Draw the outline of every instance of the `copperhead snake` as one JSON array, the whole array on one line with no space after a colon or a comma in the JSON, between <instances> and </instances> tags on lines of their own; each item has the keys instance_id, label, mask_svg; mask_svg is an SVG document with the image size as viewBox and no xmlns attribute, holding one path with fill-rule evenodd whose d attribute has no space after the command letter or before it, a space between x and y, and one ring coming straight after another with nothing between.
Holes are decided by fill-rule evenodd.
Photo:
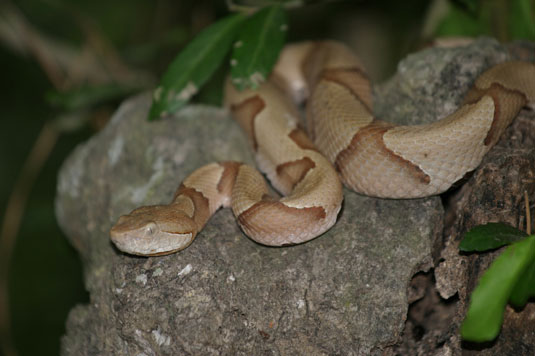
<instances>
[{"instance_id":1,"label":"copperhead snake","mask_svg":"<svg viewBox=\"0 0 535 356\"><path fill-rule=\"evenodd\" d=\"M270 79L256 90L237 91L229 80L225 86L225 103L250 139L259 167L283 197L279 199L269 196L267 186L261 174L253 167L236 162L211 163L195 170L179 186L170 204L141 207L120 218L110 231L111 239L118 249L130 254L152 256L169 254L186 248L214 213L221 207L231 207L242 230L252 239L264 245L279 246L302 243L322 234L334 225L343 200L341 180L347 187L361 194L384 198L418 198L442 193L468 172L474 170L524 105L535 102L535 64L523 62L508 62L492 67L479 76L456 112L434 123L414 126L398 126L373 118L370 83L357 57L345 45L332 41L289 44L282 52ZM308 135L300 128L298 109L290 97L299 100L308 97L306 109Z\"/></svg>"}]
</instances>

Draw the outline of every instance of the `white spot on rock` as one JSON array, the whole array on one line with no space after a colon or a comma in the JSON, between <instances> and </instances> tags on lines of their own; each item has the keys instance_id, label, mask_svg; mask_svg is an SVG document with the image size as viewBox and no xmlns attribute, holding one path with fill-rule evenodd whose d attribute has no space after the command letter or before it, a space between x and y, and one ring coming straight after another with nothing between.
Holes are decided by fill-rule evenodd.
<instances>
[{"instance_id":1,"label":"white spot on rock","mask_svg":"<svg viewBox=\"0 0 535 356\"><path fill-rule=\"evenodd\" d=\"M157 268L153 273L152 275L156 277L157 277L163 274L163 270L161 268Z\"/></svg>"},{"instance_id":2,"label":"white spot on rock","mask_svg":"<svg viewBox=\"0 0 535 356\"><path fill-rule=\"evenodd\" d=\"M189 274L192 270L193 269L191 265L192 264L187 264L179 273L178 271L178 276L185 275Z\"/></svg>"},{"instance_id":3,"label":"white spot on rock","mask_svg":"<svg viewBox=\"0 0 535 356\"><path fill-rule=\"evenodd\" d=\"M152 166L152 168L155 172L159 172L163 170L164 166L164 158L163 160L162 156L158 156L156 160L154 162Z\"/></svg>"},{"instance_id":4,"label":"white spot on rock","mask_svg":"<svg viewBox=\"0 0 535 356\"><path fill-rule=\"evenodd\" d=\"M116 164L122 152L124 145L124 138L121 136L116 136L116 137L111 144L109 149L108 152L108 156L109 162L112 167Z\"/></svg>"},{"instance_id":5,"label":"white spot on rock","mask_svg":"<svg viewBox=\"0 0 535 356\"><path fill-rule=\"evenodd\" d=\"M161 333L159 329L152 331L152 335L154 339L159 346L166 345L164 346L169 346L170 344L170 340L171 340L170 336L166 335Z\"/></svg>"},{"instance_id":6,"label":"white spot on rock","mask_svg":"<svg viewBox=\"0 0 535 356\"><path fill-rule=\"evenodd\" d=\"M145 274L141 274L137 276L136 277L136 283L140 283L144 285L147 283L147 275Z\"/></svg>"},{"instance_id":7,"label":"white spot on rock","mask_svg":"<svg viewBox=\"0 0 535 356\"><path fill-rule=\"evenodd\" d=\"M140 204L144 200L146 196L148 191L152 188L152 186L159 182L164 174L164 162L163 157L159 156L155 161L152 167L155 173L151 176L148 182L133 191L131 201L136 204Z\"/></svg>"},{"instance_id":8,"label":"white spot on rock","mask_svg":"<svg viewBox=\"0 0 535 356\"><path fill-rule=\"evenodd\" d=\"M233 282L236 280L234 276L231 274L227 279L228 281Z\"/></svg>"},{"instance_id":9,"label":"white spot on rock","mask_svg":"<svg viewBox=\"0 0 535 356\"><path fill-rule=\"evenodd\" d=\"M80 195L80 191L82 187L82 179L85 175L86 167L88 167L87 160L90 151L90 147L86 147L80 148L75 151L76 160L69 160L68 169L64 169L61 175L59 175L58 190L59 192L68 194L72 198L78 198Z\"/></svg>"},{"instance_id":10,"label":"white spot on rock","mask_svg":"<svg viewBox=\"0 0 535 356\"><path fill-rule=\"evenodd\" d=\"M178 165L182 164L189 156L190 152L193 148L191 142L185 142L181 144L180 144L176 150L175 153L172 158L174 163Z\"/></svg>"},{"instance_id":11,"label":"white spot on rock","mask_svg":"<svg viewBox=\"0 0 535 356\"><path fill-rule=\"evenodd\" d=\"M297 307L298 309L302 309L305 305L305 301L301 299L300 298L297 302Z\"/></svg>"}]
</instances>

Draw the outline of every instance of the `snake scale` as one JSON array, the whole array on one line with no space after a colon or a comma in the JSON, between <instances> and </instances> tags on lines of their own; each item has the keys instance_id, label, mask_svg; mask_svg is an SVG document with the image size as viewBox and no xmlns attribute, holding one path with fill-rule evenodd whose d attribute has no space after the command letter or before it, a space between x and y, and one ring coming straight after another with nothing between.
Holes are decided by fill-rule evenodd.
<instances>
[{"instance_id":1,"label":"snake scale","mask_svg":"<svg viewBox=\"0 0 535 356\"><path fill-rule=\"evenodd\" d=\"M342 203L342 183L358 193L383 198L414 198L440 194L448 189L467 172L474 170L523 106L535 102L535 65L527 62L506 62L490 68L478 77L458 110L443 119L427 125L399 126L379 120L373 116L370 82L357 57L343 44L332 41L289 44L282 52L269 80L256 90L237 91L229 80L225 88L225 103L248 137L255 154L258 167L283 196L279 198L270 197L264 177L253 167L236 162L211 163L195 170L179 186L170 204L141 207L120 218L110 231L111 239L118 249L130 254L152 256L169 254L186 248L214 213L221 207L231 207L242 230L252 239L264 245L281 246L301 243L319 236L333 226ZM300 126L298 110L295 102L306 98L307 135Z\"/></svg>"}]
</instances>

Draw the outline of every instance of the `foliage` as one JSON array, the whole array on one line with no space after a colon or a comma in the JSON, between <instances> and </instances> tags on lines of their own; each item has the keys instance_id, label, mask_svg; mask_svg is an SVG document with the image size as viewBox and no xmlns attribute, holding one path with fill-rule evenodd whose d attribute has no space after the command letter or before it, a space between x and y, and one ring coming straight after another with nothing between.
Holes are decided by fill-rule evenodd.
<instances>
[{"instance_id":1,"label":"foliage","mask_svg":"<svg viewBox=\"0 0 535 356\"><path fill-rule=\"evenodd\" d=\"M511 226L499 223L487 223L489 224L477 226L470 230L465 236L459 247L461 251L469 252L472 251L484 251L497 248L520 240L526 237L526 233Z\"/></svg>"},{"instance_id":2,"label":"foliage","mask_svg":"<svg viewBox=\"0 0 535 356\"><path fill-rule=\"evenodd\" d=\"M523 307L530 297L535 296L535 235L528 236L524 233L507 225L496 223L476 227L467 233L460 245L460 249L467 252L494 249L506 245L510 245L494 261L481 278L477 286L472 293L468 311L461 327L461 336L466 340L480 342L493 340L498 334L503 320L503 313L507 302L518 308Z\"/></svg>"},{"instance_id":3,"label":"foliage","mask_svg":"<svg viewBox=\"0 0 535 356\"><path fill-rule=\"evenodd\" d=\"M440 36L459 36L470 37L484 35L493 36L503 41L507 41L519 39L535 40L535 5L533 0L458 0L456 1L450 1L450 6L448 11L437 26L435 35Z\"/></svg>"},{"instance_id":4,"label":"foliage","mask_svg":"<svg viewBox=\"0 0 535 356\"><path fill-rule=\"evenodd\" d=\"M169 67L162 79L160 85L154 92L153 103L150 110L149 118L153 119L160 116L164 116L177 110L184 105L213 74L223 60L231 45L237 29L244 19L241 13L223 18L202 31L176 58Z\"/></svg>"},{"instance_id":5,"label":"foliage","mask_svg":"<svg viewBox=\"0 0 535 356\"><path fill-rule=\"evenodd\" d=\"M186 46L178 55L162 78L160 85L155 91L153 101L149 115L149 121L164 116L174 112L186 104L189 100L210 77L222 63L234 42L231 60L232 72L232 80L239 89L255 88L267 77L276 61L284 43L287 26L286 13L280 4L266 7L247 17L242 14L230 15L216 22L205 29Z\"/></svg>"},{"instance_id":6,"label":"foliage","mask_svg":"<svg viewBox=\"0 0 535 356\"><path fill-rule=\"evenodd\" d=\"M285 11L279 6L267 7L253 15L244 25L239 34L232 53L231 62L232 67L231 72L232 80L236 87L241 90L248 87L255 88L268 76L278 57L278 55L284 44L287 27L287 23Z\"/></svg>"},{"instance_id":7,"label":"foliage","mask_svg":"<svg viewBox=\"0 0 535 356\"><path fill-rule=\"evenodd\" d=\"M234 43L230 60L232 81L238 89L255 88L268 76L284 43L288 26L285 7L302 6L316 1L306 1L299 3L294 1L244 0L230 3L229 8L242 13L226 16L205 29L182 50L169 67L154 93L154 99L149 115L149 120L166 116L176 111L186 104L199 90L222 64ZM434 36L454 36L473 37L483 35L493 36L503 41L514 39L522 39L535 40L534 0L451 0L448 10L434 26ZM254 12L246 17L245 12Z\"/></svg>"}]
</instances>

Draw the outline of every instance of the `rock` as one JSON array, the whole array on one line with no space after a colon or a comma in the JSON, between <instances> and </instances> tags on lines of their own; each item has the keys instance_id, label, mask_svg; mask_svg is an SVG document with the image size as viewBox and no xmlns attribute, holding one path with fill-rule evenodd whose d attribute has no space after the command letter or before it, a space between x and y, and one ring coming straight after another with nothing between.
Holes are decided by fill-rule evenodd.
<instances>
[{"instance_id":1,"label":"rock","mask_svg":"<svg viewBox=\"0 0 535 356\"><path fill-rule=\"evenodd\" d=\"M224 209L214 216L189 248L171 256L148 258L126 256L113 247L108 236L109 229L119 216L138 206L167 202L182 179L196 168L208 162L233 159L253 163L246 142L238 127L222 109L191 105L170 119L150 123L145 121L150 103L149 95L139 95L123 104L103 131L76 149L66 161L59 175L56 213L60 224L84 259L86 284L90 294L90 304L73 308L67 322L67 332L62 341L62 355L217 355L305 354L310 355L367 355L392 354L391 346L400 342L408 307L408 288L414 273L429 270L439 255L442 242L443 209L439 197L409 200L384 200L365 197L346 190L344 206L337 223L329 232L306 244L282 248L265 247L250 240L239 230L230 211ZM410 56L401 63L398 74L389 82L375 88L377 116L390 121L409 122L413 116L423 122L433 121L455 109L477 74L492 64L507 59L508 51L492 40L482 39L465 48L429 49Z\"/></svg>"},{"instance_id":2,"label":"rock","mask_svg":"<svg viewBox=\"0 0 535 356\"><path fill-rule=\"evenodd\" d=\"M395 343L403 328L407 305L406 289L413 272L432 266L431 253L432 243L439 235L441 224L441 208L437 198L400 201L374 199L347 192L343 211L336 226L326 234L311 242L289 248L268 248L249 240L239 229L231 212L227 210L218 212L190 247L174 255L156 258L141 258L124 255L115 249L109 241L108 230L120 215L138 206L169 201L179 182L198 166L211 161L230 159L251 161L239 127L220 109L197 106L188 108L172 119L153 123L145 121L151 97L144 95L132 99L124 104L104 131L76 150L65 164L59 179L57 213L61 224L86 261L87 285L91 295L91 305L75 308L69 318L67 335L63 341L63 355L90 355L89 350L107 351L115 355L132 355L223 354L248 355L273 352L283 354L307 350L309 354L330 354L343 350L355 354Z\"/></svg>"},{"instance_id":3,"label":"rock","mask_svg":"<svg viewBox=\"0 0 535 356\"><path fill-rule=\"evenodd\" d=\"M501 253L503 249L482 253L460 254L458 246L465 233L475 226L493 222L504 222L522 230L526 229L526 219L524 191L532 203L535 198L535 112L523 109L494 148L485 156L480 166L460 188L451 191L442 198L446 203L445 230L445 245L434 273L436 288L431 281L432 290L420 301L411 308L406 329L403 348L397 351L401 354L437 355L441 354L514 355L535 355L535 342L533 335L535 328L535 308L532 302L521 311L507 307L504 316L504 322L500 335L492 342L479 344L462 341L459 334L459 328L468 308L470 296L481 276L496 257ZM506 57L530 61L535 61L535 43L516 43L505 48L511 55ZM412 317L413 311L426 317ZM423 330L416 336L414 330ZM416 338L418 342L410 341L410 337Z\"/></svg>"}]
</instances>

